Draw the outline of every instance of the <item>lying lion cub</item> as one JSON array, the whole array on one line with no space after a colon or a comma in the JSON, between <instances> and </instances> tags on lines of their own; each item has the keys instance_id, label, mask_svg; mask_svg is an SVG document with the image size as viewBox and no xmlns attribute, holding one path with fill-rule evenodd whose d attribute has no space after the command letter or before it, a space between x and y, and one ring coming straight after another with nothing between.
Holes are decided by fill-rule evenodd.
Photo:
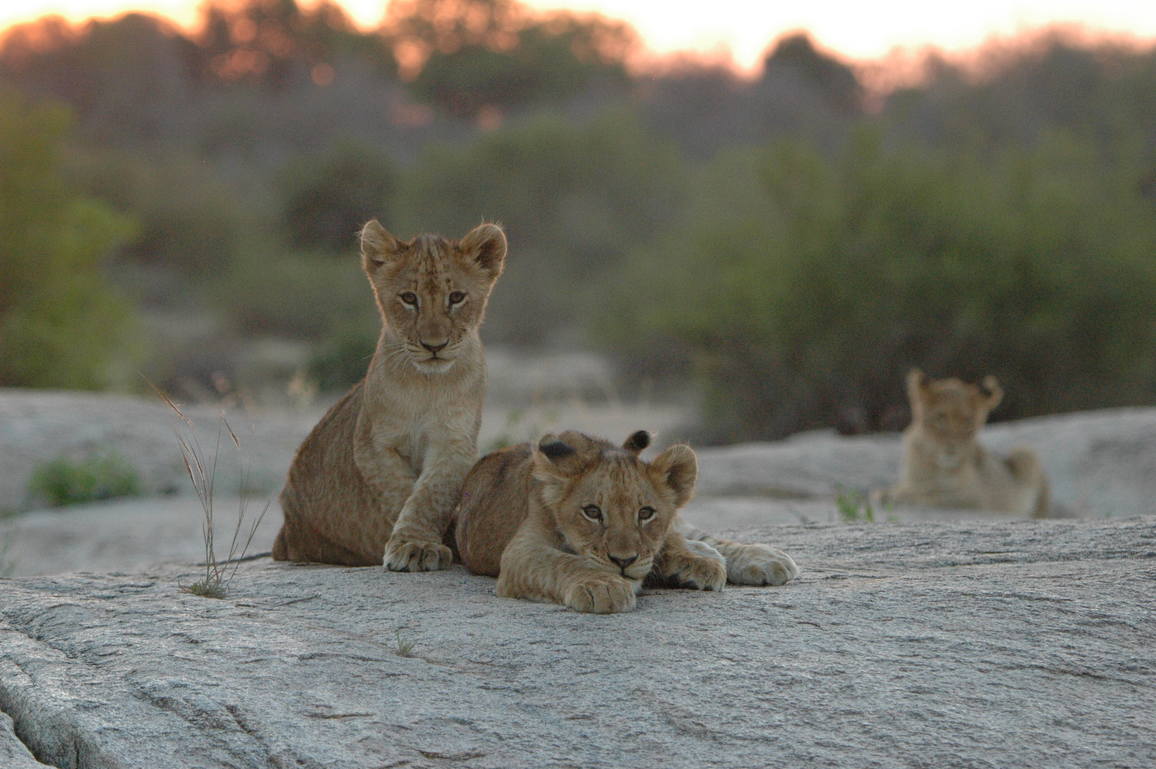
<instances>
[{"instance_id":1,"label":"lying lion cub","mask_svg":"<svg viewBox=\"0 0 1156 769\"><path fill-rule=\"evenodd\" d=\"M916 368L906 378L913 420L905 432L900 483L877 496L880 502L996 511L1044 517L1049 509L1049 490L1044 472L1035 454L1027 449L1016 449L1006 458L997 457L984 449L977 441L977 435L988 415L1002 400L1003 393L994 377L988 375L979 387L956 379L931 380Z\"/></svg>"},{"instance_id":2,"label":"lying lion cub","mask_svg":"<svg viewBox=\"0 0 1156 769\"><path fill-rule=\"evenodd\" d=\"M429 234L401 242L374 220L365 225L360 235L362 265L372 287L384 325L365 378L328 411L298 449L280 498L285 520L273 547L274 559L356 565L384 564L390 570L416 571L448 568L453 555L444 542L462 481L474 463L485 385L485 365L478 331L492 287L502 271L508 246L501 228L482 223L457 242Z\"/></svg>"},{"instance_id":3,"label":"lying lion cub","mask_svg":"<svg viewBox=\"0 0 1156 769\"><path fill-rule=\"evenodd\" d=\"M744 584L784 584L799 573L789 555L763 545L744 545L723 540L698 541L707 536L696 531L688 541L678 520L678 510L691 498L697 475L697 458L688 445L672 445L648 463L639 456L651 441L648 432L638 430L620 447L575 431L544 436L536 447L524 444L491 453L478 462L466 479L455 522L456 544L463 563L473 573L498 577L497 592L499 596L560 603L582 612L610 613L633 609L641 583L719 591L727 580Z\"/></svg>"}]
</instances>

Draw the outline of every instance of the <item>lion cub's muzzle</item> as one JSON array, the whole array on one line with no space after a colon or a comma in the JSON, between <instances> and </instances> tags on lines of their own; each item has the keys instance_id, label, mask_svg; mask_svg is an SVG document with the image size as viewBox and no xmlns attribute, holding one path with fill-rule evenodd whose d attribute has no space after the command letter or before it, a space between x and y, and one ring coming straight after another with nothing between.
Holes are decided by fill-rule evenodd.
<instances>
[{"instance_id":1,"label":"lion cub's muzzle","mask_svg":"<svg viewBox=\"0 0 1156 769\"><path fill-rule=\"evenodd\" d=\"M421 340L417 346L411 344L407 346L413 364L420 371L427 373L442 373L451 369L456 361L455 353L457 350L456 345L452 345L449 340L435 344Z\"/></svg>"},{"instance_id":2,"label":"lion cub's muzzle","mask_svg":"<svg viewBox=\"0 0 1156 769\"><path fill-rule=\"evenodd\" d=\"M609 570L616 570L619 575L625 578L633 580L642 580L650 572L653 558L641 559L637 554L623 557L607 554Z\"/></svg>"}]
</instances>

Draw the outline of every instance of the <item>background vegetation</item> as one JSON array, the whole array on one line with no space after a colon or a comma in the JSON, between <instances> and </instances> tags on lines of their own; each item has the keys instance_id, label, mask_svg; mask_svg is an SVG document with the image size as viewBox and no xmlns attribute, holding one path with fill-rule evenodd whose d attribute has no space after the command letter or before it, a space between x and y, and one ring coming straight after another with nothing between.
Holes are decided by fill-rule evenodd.
<instances>
[{"instance_id":1,"label":"background vegetation","mask_svg":"<svg viewBox=\"0 0 1156 769\"><path fill-rule=\"evenodd\" d=\"M513 246L508 270L491 306L487 340L538 347L593 346L615 356L626 388L693 384L704 407L700 438L776 437L818 425L863 430L902 425L902 374L915 364L935 375L996 373L1007 385L1006 417L1156 400L1156 49L1083 42L1054 30L986 46L965 61L928 53L917 78L880 88L882 65L851 65L799 33L771 42L761 73L747 79L712 64L680 61L642 72L627 65L640 45L632 29L614 20L568 13L540 14L508 0L394 0L380 29L359 31L334 4L302 8L292 0L210 1L193 33L141 13L73 26L52 18L11 29L0 49L0 386L132 388L141 370L168 390L194 394L227 381L253 389L303 373L327 388L340 388L361 375L378 323L357 264L353 232L372 215L403 236L429 230L457 236L485 217L505 223Z\"/></svg>"}]
</instances>

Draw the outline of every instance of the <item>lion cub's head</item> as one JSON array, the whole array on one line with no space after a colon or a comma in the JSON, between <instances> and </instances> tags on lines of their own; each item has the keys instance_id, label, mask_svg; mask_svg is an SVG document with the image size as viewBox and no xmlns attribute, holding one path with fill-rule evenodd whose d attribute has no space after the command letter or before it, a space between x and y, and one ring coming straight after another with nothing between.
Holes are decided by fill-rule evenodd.
<instances>
[{"instance_id":1,"label":"lion cub's head","mask_svg":"<svg viewBox=\"0 0 1156 769\"><path fill-rule=\"evenodd\" d=\"M912 414L912 424L938 445L939 453L937 460L942 467L949 468L958 464L974 444L977 433L985 423L989 414L1002 400L1003 392L994 376L987 376L980 385L966 383L956 378L932 380L919 370L914 368L907 376L907 388Z\"/></svg>"},{"instance_id":2,"label":"lion cub's head","mask_svg":"<svg viewBox=\"0 0 1156 769\"><path fill-rule=\"evenodd\" d=\"M649 572L678 511L692 496L697 474L697 459L688 445L672 445L648 463L638 456L650 443L650 435L643 430L632 434L621 447L574 431L544 436L532 453L533 477L537 480L542 507L552 515L564 548L586 558L590 566L635 580L642 580Z\"/></svg>"},{"instance_id":3,"label":"lion cub's head","mask_svg":"<svg viewBox=\"0 0 1156 769\"><path fill-rule=\"evenodd\" d=\"M478 226L460 240L454 241L434 235L421 235L409 241L399 241L374 219L361 229L360 240L363 268L372 286L384 322L397 338L396 347L388 352L406 360L423 373L442 373L452 368L463 343L481 324L490 291L502 271L507 250L506 237L499 226L487 223Z\"/></svg>"}]
</instances>

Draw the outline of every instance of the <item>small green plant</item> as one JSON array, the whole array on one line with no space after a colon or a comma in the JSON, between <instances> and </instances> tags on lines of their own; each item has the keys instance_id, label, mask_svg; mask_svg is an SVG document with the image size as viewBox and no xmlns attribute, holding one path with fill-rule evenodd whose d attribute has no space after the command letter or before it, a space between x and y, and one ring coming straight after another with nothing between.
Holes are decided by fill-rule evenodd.
<instances>
[{"instance_id":1,"label":"small green plant","mask_svg":"<svg viewBox=\"0 0 1156 769\"><path fill-rule=\"evenodd\" d=\"M94 453L75 461L61 456L36 468L29 481L28 490L30 496L44 499L54 507L82 504L121 497L139 496L142 492L140 478L136 470L120 455L110 451Z\"/></svg>"},{"instance_id":2,"label":"small green plant","mask_svg":"<svg viewBox=\"0 0 1156 769\"><path fill-rule=\"evenodd\" d=\"M207 598L224 598L228 593L229 586L243 560L255 534L271 504L268 500L261 512L247 529L247 534L243 537L250 490L246 468L242 465L239 484L239 508L226 558L220 561L216 555L214 499L217 466L225 434L237 451L241 452L241 443L224 416L220 417L212 451L209 455L201 445L194 424L166 394L154 387L157 393L178 417L183 426L177 436L185 469L200 503L203 515L202 528L205 556L203 564L205 571L201 579L189 585L180 586L183 592Z\"/></svg>"},{"instance_id":3,"label":"small green plant","mask_svg":"<svg viewBox=\"0 0 1156 769\"><path fill-rule=\"evenodd\" d=\"M394 651L398 656L407 658L412 657L416 642L402 638L400 629L396 631L396 645Z\"/></svg>"},{"instance_id":4,"label":"small green plant","mask_svg":"<svg viewBox=\"0 0 1156 769\"><path fill-rule=\"evenodd\" d=\"M855 523L860 522L875 523L875 511L869 496L862 492L851 489L841 489L838 493L835 501L837 510L841 519L845 523Z\"/></svg>"}]
</instances>

